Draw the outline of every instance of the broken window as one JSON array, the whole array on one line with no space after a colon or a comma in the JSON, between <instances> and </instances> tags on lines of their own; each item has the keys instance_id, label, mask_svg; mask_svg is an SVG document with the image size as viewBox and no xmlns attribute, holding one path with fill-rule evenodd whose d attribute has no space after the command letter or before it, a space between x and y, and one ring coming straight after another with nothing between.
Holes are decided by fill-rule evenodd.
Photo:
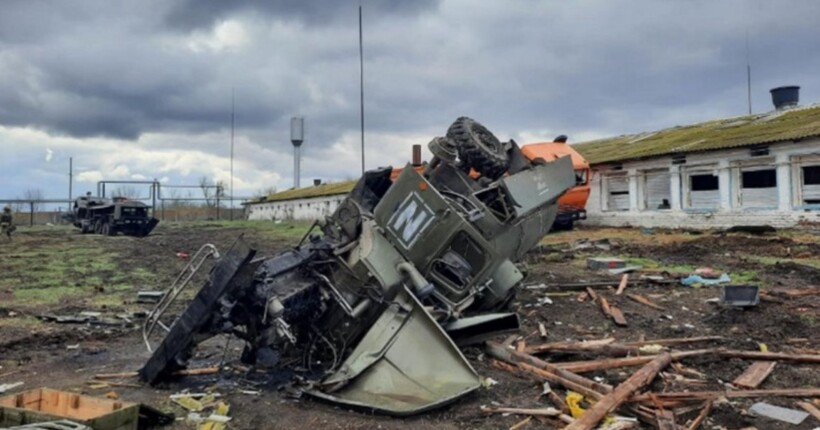
<instances>
[{"instance_id":1,"label":"broken window","mask_svg":"<svg viewBox=\"0 0 820 430\"><path fill-rule=\"evenodd\" d=\"M689 175L689 190L688 207L693 208L701 208L708 209L717 208L720 202L719 187L719 177L712 172L703 173L694 173Z\"/></svg>"},{"instance_id":2,"label":"broken window","mask_svg":"<svg viewBox=\"0 0 820 430\"><path fill-rule=\"evenodd\" d=\"M741 170L740 174L741 178L741 193L740 197L741 207L748 208L767 208L776 207L778 199L776 169L773 167L759 167Z\"/></svg>"},{"instance_id":3,"label":"broken window","mask_svg":"<svg viewBox=\"0 0 820 430\"><path fill-rule=\"evenodd\" d=\"M644 179L644 204L646 210L660 210L671 209L671 191L670 176L667 170L655 171L646 172Z\"/></svg>"},{"instance_id":4,"label":"broken window","mask_svg":"<svg viewBox=\"0 0 820 430\"><path fill-rule=\"evenodd\" d=\"M627 176L622 175L620 176L611 176L607 178L607 209L613 211L624 211L629 210L629 181Z\"/></svg>"},{"instance_id":5,"label":"broken window","mask_svg":"<svg viewBox=\"0 0 820 430\"><path fill-rule=\"evenodd\" d=\"M802 166L801 171L802 177L801 190L801 194L803 201L803 205L820 205L820 165L815 165L811 166Z\"/></svg>"}]
</instances>

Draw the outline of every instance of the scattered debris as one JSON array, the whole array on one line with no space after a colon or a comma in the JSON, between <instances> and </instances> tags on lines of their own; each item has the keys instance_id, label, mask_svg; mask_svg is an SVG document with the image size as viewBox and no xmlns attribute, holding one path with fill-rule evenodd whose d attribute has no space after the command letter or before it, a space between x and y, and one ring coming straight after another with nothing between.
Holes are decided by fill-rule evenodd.
<instances>
[{"instance_id":1,"label":"scattered debris","mask_svg":"<svg viewBox=\"0 0 820 430\"><path fill-rule=\"evenodd\" d=\"M694 286L701 285L708 286L731 282L729 275L724 273L719 278L715 279L706 278L702 276L694 274L680 280L680 284L687 286Z\"/></svg>"},{"instance_id":2,"label":"scattered debris","mask_svg":"<svg viewBox=\"0 0 820 430\"><path fill-rule=\"evenodd\" d=\"M137 294L137 298L136 302L141 303L150 304L159 302L161 300L165 293L164 291L139 291Z\"/></svg>"},{"instance_id":3,"label":"scattered debris","mask_svg":"<svg viewBox=\"0 0 820 430\"><path fill-rule=\"evenodd\" d=\"M622 259L618 258L597 257L593 258L589 258L587 261L587 267L592 270L611 269L625 268L626 262Z\"/></svg>"},{"instance_id":4,"label":"scattered debris","mask_svg":"<svg viewBox=\"0 0 820 430\"><path fill-rule=\"evenodd\" d=\"M29 424L4 428L7 430L93 430L92 428L69 420L59 420L55 421L52 421Z\"/></svg>"},{"instance_id":5,"label":"scattered debris","mask_svg":"<svg viewBox=\"0 0 820 430\"><path fill-rule=\"evenodd\" d=\"M637 271L642 269L642 266L632 265L634 266L625 266L627 267L609 269L608 272L612 274L617 275L625 274Z\"/></svg>"},{"instance_id":6,"label":"scattered debris","mask_svg":"<svg viewBox=\"0 0 820 430\"><path fill-rule=\"evenodd\" d=\"M802 423L809 415L809 413L805 412L773 405L763 402L757 402L749 408L749 412L756 415L781 421L796 425Z\"/></svg>"}]
</instances>

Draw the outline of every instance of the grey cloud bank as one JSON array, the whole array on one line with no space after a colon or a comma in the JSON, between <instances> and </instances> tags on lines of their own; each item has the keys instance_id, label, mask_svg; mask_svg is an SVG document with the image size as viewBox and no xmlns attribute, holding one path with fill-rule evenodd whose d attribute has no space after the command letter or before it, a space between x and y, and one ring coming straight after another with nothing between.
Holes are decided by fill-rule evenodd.
<instances>
[{"instance_id":1,"label":"grey cloud bank","mask_svg":"<svg viewBox=\"0 0 820 430\"><path fill-rule=\"evenodd\" d=\"M303 170L304 178L344 179L358 174L358 63L357 2L309 1L9 1L4 2L0 20L0 164L5 179L0 197L14 197L30 187L44 188L49 196L64 195L66 160L70 155L87 177L122 175L152 177L168 177L172 183L192 183L200 176L227 178L231 89L237 99L237 195L247 195L265 186L290 187L291 167L287 122L293 114L308 118ZM768 88L784 84L801 84L803 103L820 102L820 54L819 3L804 1L760 2L756 1L694 2L638 1L612 2L444 1L409 2L364 1L366 118L369 167L406 162L412 142L424 144L461 114L478 118L503 137L544 140L562 132L577 140L647 130L746 113L745 38L748 29L753 73L754 111L770 110ZM46 161L46 149L54 151L50 161Z\"/></svg>"}]
</instances>

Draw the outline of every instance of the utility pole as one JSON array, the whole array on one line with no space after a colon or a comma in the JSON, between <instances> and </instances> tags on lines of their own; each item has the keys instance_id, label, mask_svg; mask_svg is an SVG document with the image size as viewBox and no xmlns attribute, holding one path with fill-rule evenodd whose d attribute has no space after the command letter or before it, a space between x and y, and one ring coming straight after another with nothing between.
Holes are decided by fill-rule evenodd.
<instances>
[{"instance_id":1,"label":"utility pole","mask_svg":"<svg viewBox=\"0 0 820 430\"><path fill-rule=\"evenodd\" d=\"M362 24L362 6L359 4L359 36L360 70L360 110L361 142L361 167L362 175L364 175L365 169L365 147L364 124L364 101L363 78L363 47Z\"/></svg>"},{"instance_id":2,"label":"utility pole","mask_svg":"<svg viewBox=\"0 0 820 430\"><path fill-rule=\"evenodd\" d=\"M752 107L751 84L751 71L750 60L749 45L749 41L748 28L746 31L746 48L747 70L747 88L748 110L748 114L751 115L752 113Z\"/></svg>"},{"instance_id":3,"label":"utility pole","mask_svg":"<svg viewBox=\"0 0 820 430\"><path fill-rule=\"evenodd\" d=\"M69 175L68 198L68 210L70 210L71 204L73 197L73 192L72 188L73 184L73 157L69 157Z\"/></svg>"},{"instance_id":4,"label":"utility pole","mask_svg":"<svg viewBox=\"0 0 820 430\"><path fill-rule=\"evenodd\" d=\"M235 118L235 94L234 87L232 87L232 100L231 123L231 133L230 156L230 220L233 221L234 197L234 181L233 183L234 175L234 140ZM219 187L216 192L219 193Z\"/></svg>"}]
</instances>

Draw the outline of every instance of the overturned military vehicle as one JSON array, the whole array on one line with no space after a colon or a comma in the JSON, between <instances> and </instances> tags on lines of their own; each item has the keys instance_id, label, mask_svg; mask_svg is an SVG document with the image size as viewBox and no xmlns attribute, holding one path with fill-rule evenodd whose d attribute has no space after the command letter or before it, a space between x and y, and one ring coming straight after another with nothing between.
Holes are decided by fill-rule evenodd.
<instances>
[{"instance_id":1,"label":"overturned military vehicle","mask_svg":"<svg viewBox=\"0 0 820 430\"><path fill-rule=\"evenodd\" d=\"M260 258L239 239L212 269L209 280L186 310L171 324L161 323L161 316L179 291L174 287L148 316L143 334L153 355L140 371L141 379L156 384L184 367L197 343L220 333L230 333L244 340L243 360L259 367L288 367L311 382L304 390L308 394L335 402L396 415L414 414L448 403L480 386L479 377L456 346L518 328L517 314L498 313L511 299L524 274L514 264L547 233L556 215L558 198L576 182L569 156L550 163L525 158L514 141L501 142L480 124L468 118L459 118L444 137L435 138L429 145L434 157L420 172L408 166L392 181L390 168L367 171L333 215L315 224L296 247L272 258ZM157 347L152 349L151 337L156 325L169 331Z\"/></svg>"}]
</instances>

